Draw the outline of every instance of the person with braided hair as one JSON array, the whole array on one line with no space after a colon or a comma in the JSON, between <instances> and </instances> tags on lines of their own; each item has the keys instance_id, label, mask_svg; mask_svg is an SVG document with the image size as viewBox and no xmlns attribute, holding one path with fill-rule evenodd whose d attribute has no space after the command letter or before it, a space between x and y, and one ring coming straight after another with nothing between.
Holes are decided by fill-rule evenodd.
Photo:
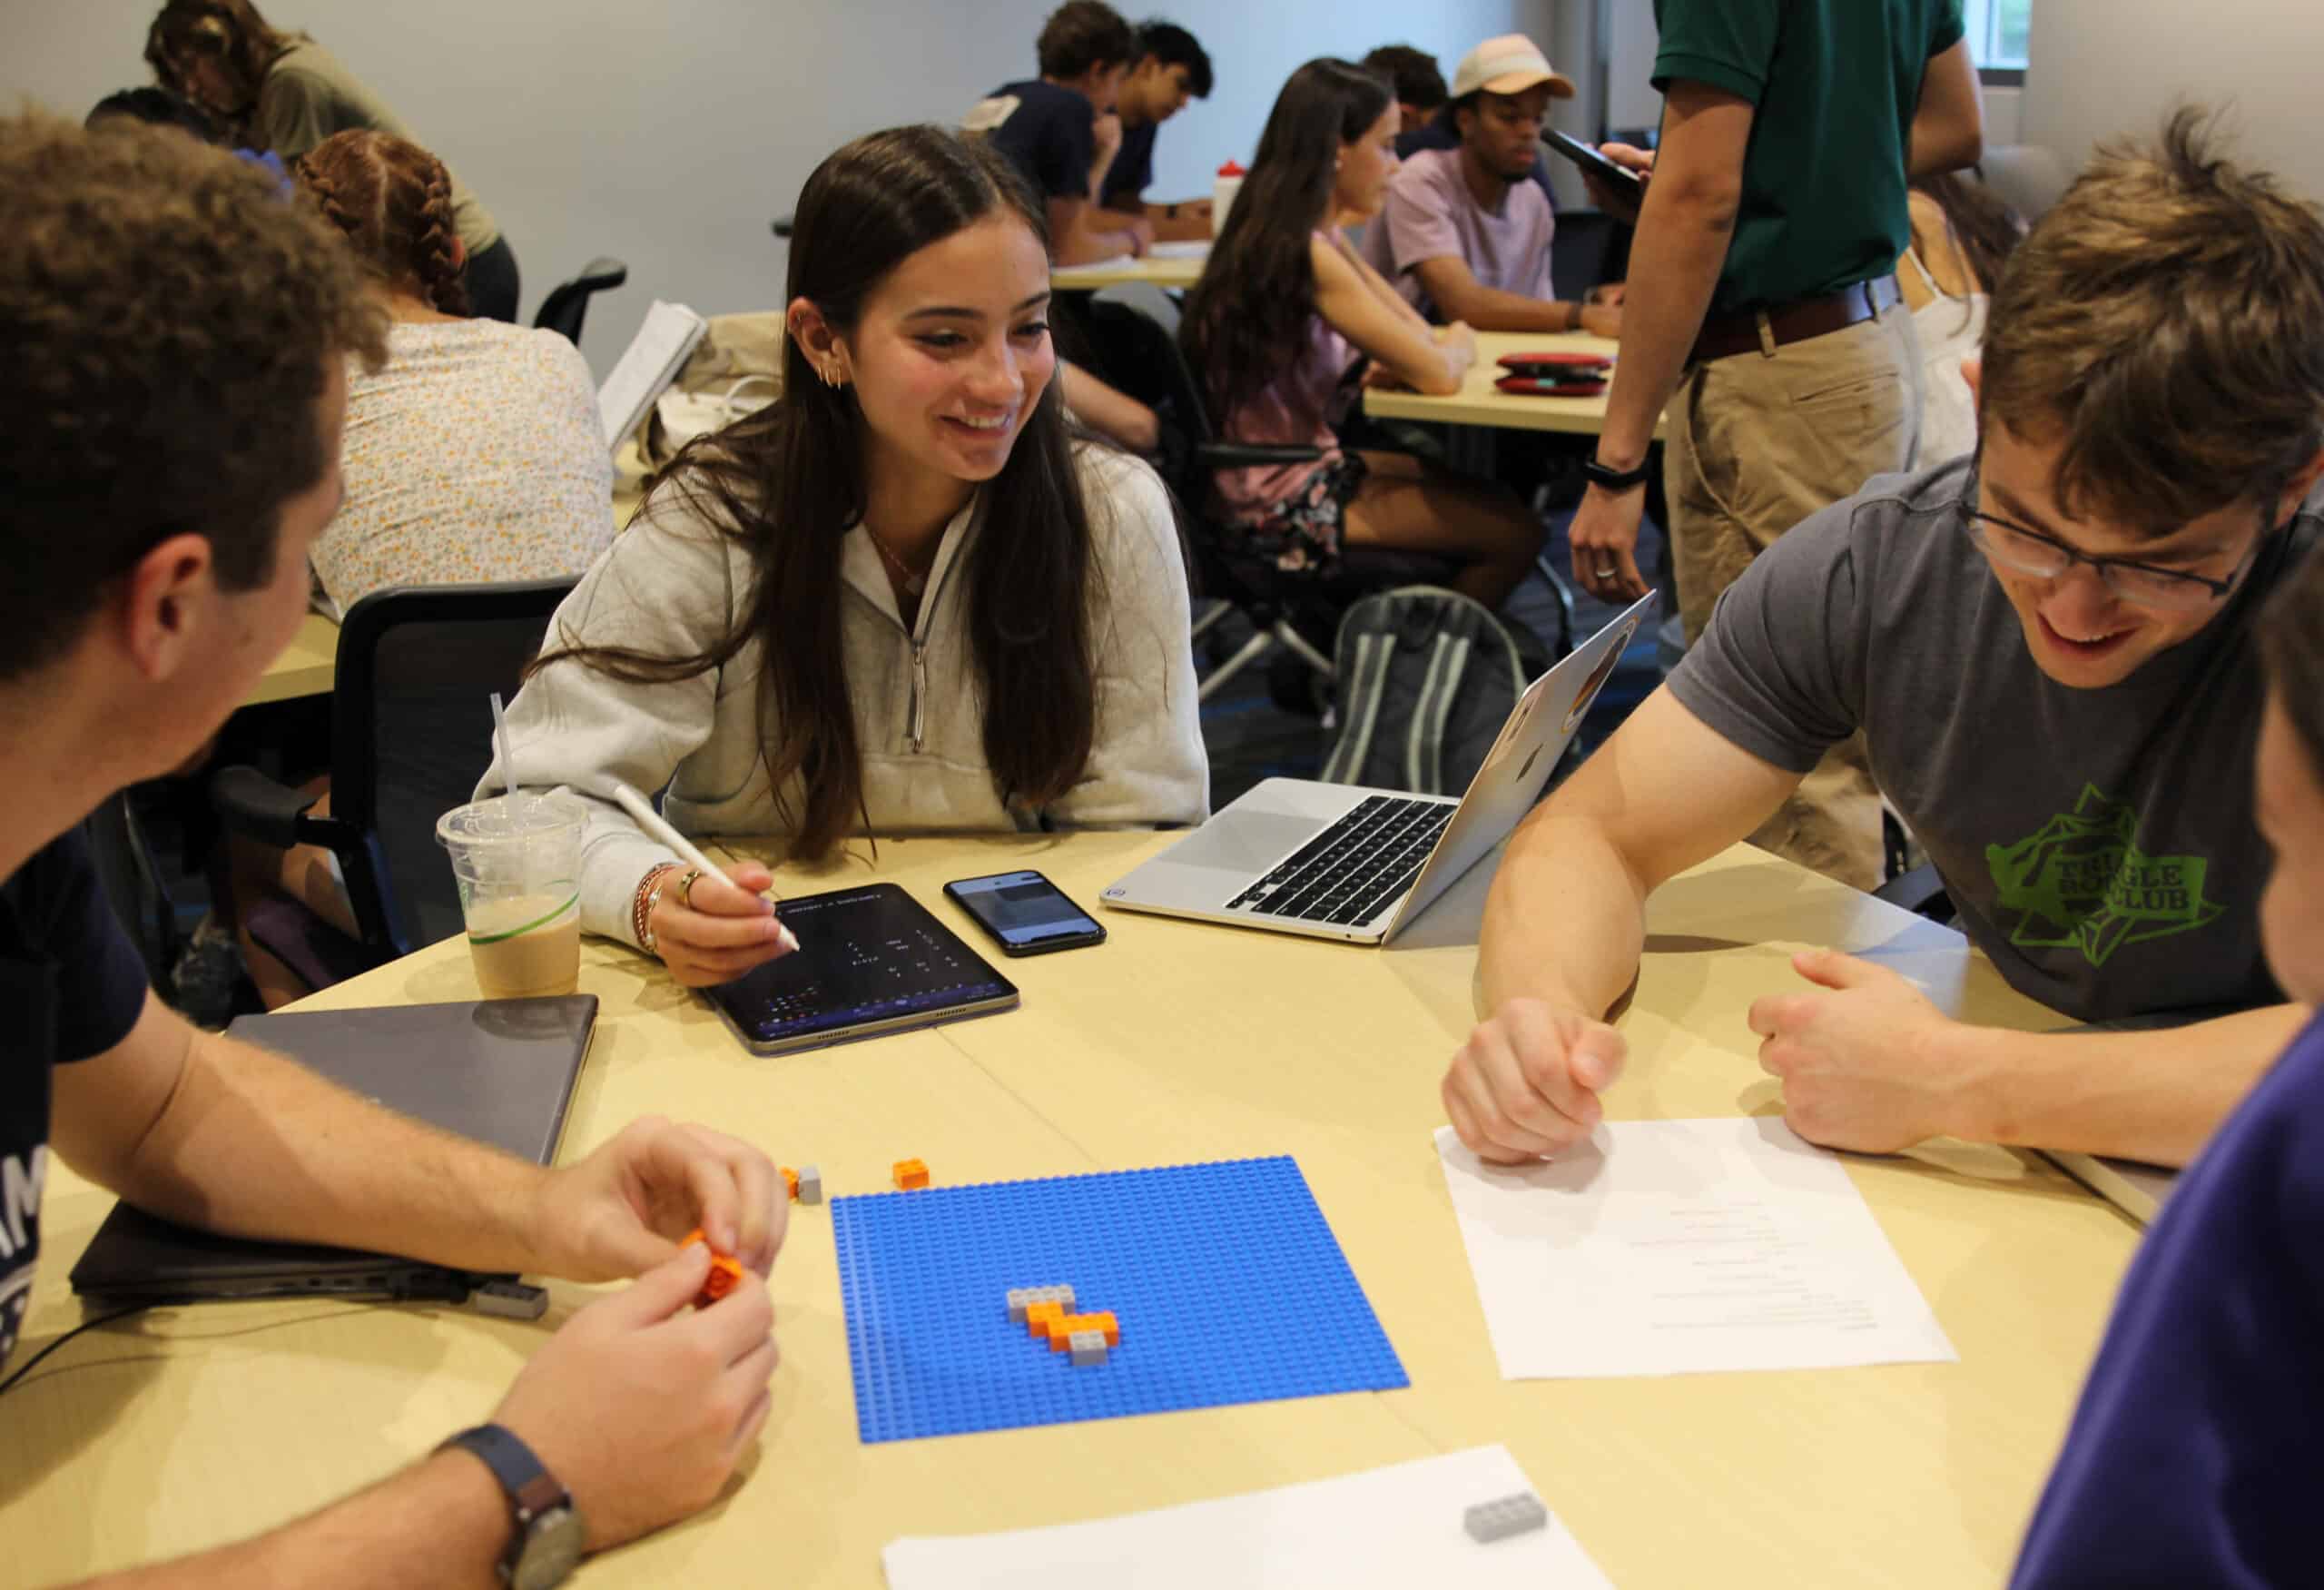
<instances>
[{"instance_id":1,"label":"person with braided hair","mask_svg":"<svg viewBox=\"0 0 2324 1590\"><path fill-rule=\"evenodd\" d=\"M341 464L345 497L337 516L309 548L315 607L335 619L368 593L392 587L541 579L579 576L613 540L611 467L589 370L575 346L556 332L471 318L450 180L441 162L423 149L383 132L346 131L322 142L292 168L297 190L347 241L388 323L386 363L373 370L350 370ZM270 1008L310 992L303 982L240 928L252 903L271 894L290 895L345 933L356 931L344 887L328 851L237 838L229 844L233 884L219 902L261 996ZM308 785L328 810L327 781Z\"/></svg>"},{"instance_id":2,"label":"person with braided hair","mask_svg":"<svg viewBox=\"0 0 2324 1590\"><path fill-rule=\"evenodd\" d=\"M340 131L372 130L416 143L413 133L379 96L305 33L277 31L249 0L166 0L150 27L143 54L162 85L192 100L234 129L239 143L293 163ZM469 301L478 316L507 322L517 319L521 283L516 256L493 218L472 191L448 172L454 215L466 255L464 272Z\"/></svg>"},{"instance_id":3,"label":"person with braided hair","mask_svg":"<svg viewBox=\"0 0 2324 1590\"><path fill-rule=\"evenodd\" d=\"M579 575L612 539L611 470L589 370L575 346L555 332L470 318L465 246L458 232L451 179L440 160L406 140L374 130L336 133L296 162L297 187L347 239L369 276L373 297L390 322L387 366L352 379L345 449L346 505L311 553L321 608L336 617L369 592L389 586L547 578Z\"/></svg>"}]
</instances>

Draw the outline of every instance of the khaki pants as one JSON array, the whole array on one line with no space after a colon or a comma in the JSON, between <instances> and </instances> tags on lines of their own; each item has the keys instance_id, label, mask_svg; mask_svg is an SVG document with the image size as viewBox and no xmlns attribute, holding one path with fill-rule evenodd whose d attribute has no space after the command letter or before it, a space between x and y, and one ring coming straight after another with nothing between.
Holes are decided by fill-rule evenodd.
<instances>
[{"instance_id":1,"label":"khaki pants","mask_svg":"<svg viewBox=\"0 0 2324 1590\"><path fill-rule=\"evenodd\" d=\"M1817 510L1853 494L1873 475L1907 469L1914 451L1923 403L1921 363L1909 312L1899 303L1877 320L1764 352L1736 355L1689 366L1669 410L1665 479L1682 617L1689 645L1700 637L1718 597L1775 538ZM1834 748L1752 841L1859 889L1877 887L1885 874L1880 805L1859 734Z\"/></svg>"}]
</instances>

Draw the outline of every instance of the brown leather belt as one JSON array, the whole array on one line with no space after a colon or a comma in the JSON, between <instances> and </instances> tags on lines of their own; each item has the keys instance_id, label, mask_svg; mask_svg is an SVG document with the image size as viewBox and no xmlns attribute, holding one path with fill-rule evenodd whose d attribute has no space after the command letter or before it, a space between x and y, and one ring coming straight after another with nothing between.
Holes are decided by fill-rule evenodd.
<instances>
[{"instance_id":1,"label":"brown leather belt","mask_svg":"<svg viewBox=\"0 0 2324 1590\"><path fill-rule=\"evenodd\" d=\"M1798 301L1762 311L1743 311L1708 318L1689 358L1691 363L1750 352L1770 352L1776 347L1834 332L1876 317L1901 301L1896 278L1893 273L1820 297Z\"/></svg>"}]
</instances>

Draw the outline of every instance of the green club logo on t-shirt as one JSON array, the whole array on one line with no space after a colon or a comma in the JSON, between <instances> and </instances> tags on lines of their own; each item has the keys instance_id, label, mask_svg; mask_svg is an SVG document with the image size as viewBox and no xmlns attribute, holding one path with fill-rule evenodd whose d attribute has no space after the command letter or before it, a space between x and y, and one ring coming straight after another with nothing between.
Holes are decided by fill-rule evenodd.
<instances>
[{"instance_id":1,"label":"green club logo on t-shirt","mask_svg":"<svg viewBox=\"0 0 2324 1590\"><path fill-rule=\"evenodd\" d=\"M2130 805L2112 801L2093 786L2086 785L2073 813L2057 815L2030 837L2011 845L1988 845L1985 854L2002 911L2021 913L2009 937L2020 948L2079 948L2093 967L2101 967L2123 945L2179 934L2209 924L2224 908L2203 897L2209 860L2193 855L2152 855L2134 844L2138 815Z\"/></svg>"}]
</instances>

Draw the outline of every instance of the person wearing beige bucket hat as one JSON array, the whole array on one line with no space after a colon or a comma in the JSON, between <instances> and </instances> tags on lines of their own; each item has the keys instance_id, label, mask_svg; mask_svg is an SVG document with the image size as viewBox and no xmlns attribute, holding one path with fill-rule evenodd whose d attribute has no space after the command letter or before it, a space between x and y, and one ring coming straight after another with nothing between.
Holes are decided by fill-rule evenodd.
<instances>
[{"instance_id":1,"label":"person wearing beige bucket hat","mask_svg":"<svg viewBox=\"0 0 2324 1590\"><path fill-rule=\"evenodd\" d=\"M1466 54L1459 64L1450 87L1453 104L1479 92L1513 96L1544 85L1552 98L1573 98L1578 91L1571 79L1554 70L1538 46L1523 34L1510 34L1489 39Z\"/></svg>"},{"instance_id":2,"label":"person wearing beige bucket hat","mask_svg":"<svg viewBox=\"0 0 2324 1590\"><path fill-rule=\"evenodd\" d=\"M1538 159L1547 108L1553 98L1571 98L1574 85L1521 34L1486 41L1461 60L1443 123L1455 136L1452 147L1422 149L1406 159L1390 183L1382 214L1364 232L1364 258L1414 307L1433 318L1466 322L1481 330L1557 332L1583 330L1603 336L1620 335L1618 309L1555 300L1549 260L1555 217L1545 191L1530 180Z\"/></svg>"}]
</instances>

